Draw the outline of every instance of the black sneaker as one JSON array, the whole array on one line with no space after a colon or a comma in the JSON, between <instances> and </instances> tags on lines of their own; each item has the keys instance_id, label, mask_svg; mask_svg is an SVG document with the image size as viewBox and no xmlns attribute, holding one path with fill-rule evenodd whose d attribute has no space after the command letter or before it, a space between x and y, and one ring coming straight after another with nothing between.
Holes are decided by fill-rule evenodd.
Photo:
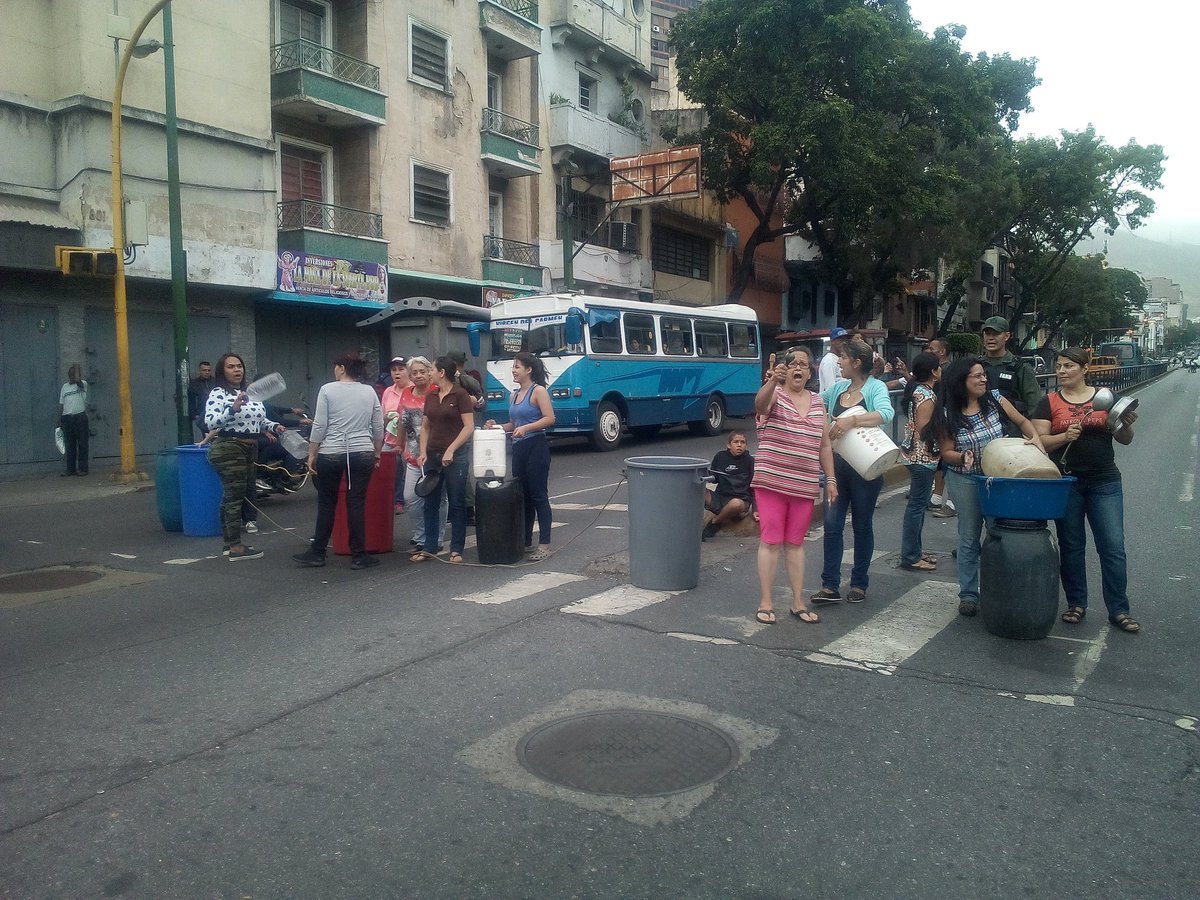
<instances>
[{"instance_id":1,"label":"black sneaker","mask_svg":"<svg viewBox=\"0 0 1200 900\"><path fill-rule=\"evenodd\" d=\"M380 560L374 556L364 555L353 559L349 567L354 570L360 570L376 566L380 564Z\"/></svg>"},{"instance_id":2,"label":"black sneaker","mask_svg":"<svg viewBox=\"0 0 1200 900\"><path fill-rule=\"evenodd\" d=\"M263 558L263 552L247 545L238 550L231 549L229 553L228 557L231 562L245 560Z\"/></svg>"},{"instance_id":3,"label":"black sneaker","mask_svg":"<svg viewBox=\"0 0 1200 900\"><path fill-rule=\"evenodd\" d=\"M704 527L702 534L702 540L706 541L716 536L720 530L718 525L710 524Z\"/></svg>"},{"instance_id":4,"label":"black sneaker","mask_svg":"<svg viewBox=\"0 0 1200 900\"><path fill-rule=\"evenodd\" d=\"M305 567L323 567L326 563L325 552L318 552L311 549L309 550L292 556L293 560Z\"/></svg>"}]
</instances>

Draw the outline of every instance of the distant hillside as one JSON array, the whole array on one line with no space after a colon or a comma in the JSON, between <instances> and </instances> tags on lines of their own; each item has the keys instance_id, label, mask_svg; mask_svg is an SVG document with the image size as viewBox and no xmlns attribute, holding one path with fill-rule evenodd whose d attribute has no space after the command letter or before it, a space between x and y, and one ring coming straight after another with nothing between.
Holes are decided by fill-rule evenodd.
<instances>
[{"instance_id":1,"label":"distant hillside","mask_svg":"<svg viewBox=\"0 0 1200 900\"><path fill-rule=\"evenodd\" d=\"M1112 236L1101 235L1093 240L1081 242L1075 251L1082 255L1103 252L1107 242L1107 258L1111 265L1136 271L1146 277L1167 276L1182 286L1185 299L1190 302L1189 316L1200 316L1200 244L1168 244L1143 238L1136 233L1122 229Z\"/></svg>"}]
</instances>

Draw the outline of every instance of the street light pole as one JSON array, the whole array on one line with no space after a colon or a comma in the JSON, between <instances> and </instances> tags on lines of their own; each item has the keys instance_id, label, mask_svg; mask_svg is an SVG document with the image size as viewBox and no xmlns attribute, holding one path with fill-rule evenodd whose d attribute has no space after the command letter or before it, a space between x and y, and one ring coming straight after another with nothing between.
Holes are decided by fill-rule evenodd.
<instances>
[{"instance_id":1,"label":"street light pole","mask_svg":"<svg viewBox=\"0 0 1200 900\"><path fill-rule=\"evenodd\" d=\"M171 0L158 0L134 30L122 54L117 74L112 105L112 208L113 244L116 259L114 283L114 309L120 419L120 468L114 479L121 481L145 480L145 474L137 471L136 467L130 375L127 304L124 259L123 202L121 173L121 117L123 85L133 51L147 25Z\"/></svg>"},{"instance_id":2,"label":"street light pole","mask_svg":"<svg viewBox=\"0 0 1200 900\"><path fill-rule=\"evenodd\" d=\"M190 373L186 292L187 273L182 230L178 136L175 87L172 7L168 5L163 8L163 30L165 85L165 120L172 306L173 314L175 362L175 391L178 443L182 445L192 441L192 426L188 416L188 389Z\"/></svg>"}]
</instances>

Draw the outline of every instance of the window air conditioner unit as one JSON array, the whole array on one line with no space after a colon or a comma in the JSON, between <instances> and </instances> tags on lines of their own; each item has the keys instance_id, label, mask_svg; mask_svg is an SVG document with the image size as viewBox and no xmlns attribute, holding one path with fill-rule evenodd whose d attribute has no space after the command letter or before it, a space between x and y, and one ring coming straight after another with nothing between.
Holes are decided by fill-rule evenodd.
<instances>
[{"instance_id":1,"label":"window air conditioner unit","mask_svg":"<svg viewBox=\"0 0 1200 900\"><path fill-rule=\"evenodd\" d=\"M633 222L610 222L610 248L619 251L638 252L638 228Z\"/></svg>"}]
</instances>

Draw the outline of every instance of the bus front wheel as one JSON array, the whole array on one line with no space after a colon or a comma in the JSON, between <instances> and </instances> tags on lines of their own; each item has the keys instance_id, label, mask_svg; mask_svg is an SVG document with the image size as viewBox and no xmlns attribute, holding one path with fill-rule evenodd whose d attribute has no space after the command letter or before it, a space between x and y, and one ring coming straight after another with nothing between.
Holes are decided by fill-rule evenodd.
<instances>
[{"instance_id":1,"label":"bus front wheel","mask_svg":"<svg viewBox=\"0 0 1200 900\"><path fill-rule=\"evenodd\" d=\"M725 410L722 400L718 397L710 397L705 408L705 419L698 421L689 422L689 428L693 433L708 436L715 436L722 432L725 422Z\"/></svg>"},{"instance_id":2,"label":"bus front wheel","mask_svg":"<svg viewBox=\"0 0 1200 900\"><path fill-rule=\"evenodd\" d=\"M623 424L620 413L616 406L608 401L603 401L597 406L596 421L591 437L592 444L598 450L606 451L615 450L619 446Z\"/></svg>"}]
</instances>

